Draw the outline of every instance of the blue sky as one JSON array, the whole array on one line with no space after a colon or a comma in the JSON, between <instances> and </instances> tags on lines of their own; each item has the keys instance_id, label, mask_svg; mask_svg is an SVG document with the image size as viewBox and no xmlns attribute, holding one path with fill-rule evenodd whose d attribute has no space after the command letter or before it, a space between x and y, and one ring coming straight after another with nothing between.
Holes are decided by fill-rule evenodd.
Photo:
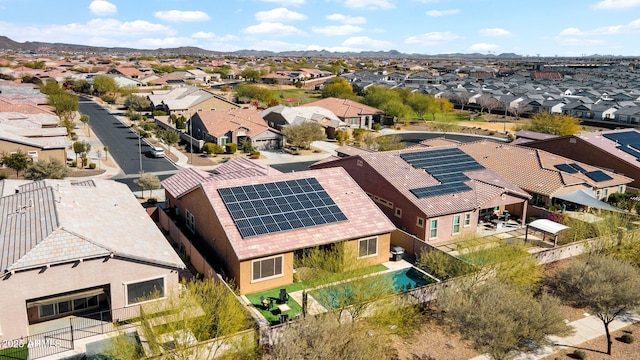
<instances>
[{"instance_id":1,"label":"blue sky","mask_svg":"<svg viewBox=\"0 0 640 360\"><path fill-rule=\"evenodd\" d=\"M0 34L19 42L30 41L58 42L113 47L117 46L150 49L184 46L196 46L207 50L228 51L247 49L280 51L295 50L362 51L377 50L396 50L407 53L433 54L478 52L499 54L509 52L532 56L576 56L596 54L640 56L640 0L408 0L186 0L0 0Z\"/></svg>"}]
</instances>

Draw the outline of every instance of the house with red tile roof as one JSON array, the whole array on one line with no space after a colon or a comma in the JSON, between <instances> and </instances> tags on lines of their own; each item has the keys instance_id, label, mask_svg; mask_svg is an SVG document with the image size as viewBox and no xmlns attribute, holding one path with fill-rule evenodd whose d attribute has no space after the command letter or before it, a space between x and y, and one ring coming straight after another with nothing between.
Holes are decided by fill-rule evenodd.
<instances>
[{"instance_id":1,"label":"house with red tile roof","mask_svg":"<svg viewBox=\"0 0 640 360\"><path fill-rule=\"evenodd\" d=\"M222 110L211 110L199 111L193 115L190 120L190 125L192 133L195 138L207 142L211 142L223 146L228 143L232 143L240 145L243 141L251 141L252 146L257 150L277 149L281 148L283 139L279 131L269 127L257 109L231 109L226 111Z\"/></svg>"},{"instance_id":2,"label":"house with red tile roof","mask_svg":"<svg viewBox=\"0 0 640 360\"><path fill-rule=\"evenodd\" d=\"M631 183L633 179L607 170L589 165L545 151L521 146L501 143L489 140L482 140L460 145L460 149L472 157L482 165L494 171L502 177L526 191L532 196L531 205L542 206L568 201L577 206L584 206L595 207L608 210L616 210L607 204L594 200L605 200L611 194L615 192L625 192L627 185ZM593 199L586 199L579 197L585 191L590 194ZM585 201L590 203L581 203Z\"/></svg>"},{"instance_id":3,"label":"house with red tile roof","mask_svg":"<svg viewBox=\"0 0 640 360\"><path fill-rule=\"evenodd\" d=\"M527 204L530 197L526 192L493 171L481 165L455 146L428 148L428 147L382 152L359 151L352 147L350 151L342 147L337 152L348 156L341 158L326 159L311 166L312 169L330 168L339 167L345 169L358 184L396 226L430 243L446 243L459 237L464 233L476 231L478 223L493 215L509 213L512 218L526 219Z\"/></svg>"},{"instance_id":4,"label":"house with red tile roof","mask_svg":"<svg viewBox=\"0 0 640 360\"><path fill-rule=\"evenodd\" d=\"M568 136L540 139L528 142L524 146L542 150L582 163L608 170L620 175L624 175L634 180L628 186L640 190L640 131L636 129L631 129L612 130L582 133Z\"/></svg>"},{"instance_id":5,"label":"house with red tile roof","mask_svg":"<svg viewBox=\"0 0 640 360\"><path fill-rule=\"evenodd\" d=\"M347 123L352 128L363 128L370 129L375 122L380 123L384 114L382 110L347 99L342 99L330 97L305 104L300 106L316 106L324 108L332 112L341 120Z\"/></svg>"},{"instance_id":6,"label":"house with red tile roof","mask_svg":"<svg viewBox=\"0 0 640 360\"><path fill-rule=\"evenodd\" d=\"M128 316L121 314L121 320L137 316L135 306L146 300L155 290L164 298L171 290L177 290L179 283L178 272L185 270L185 265L161 232L125 185L109 180L90 180L78 182L66 180L45 180L41 181L3 180L0 184L0 280L0 341L11 340L42 332L60 323L60 318L80 316L103 311L104 320L109 321L117 319L114 310L128 308ZM62 323L67 328L72 320L68 319Z\"/></svg>"},{"instance_id":7,"label":"house with red tile roof","mask_svg":"<svg viewBox=\"0 0 640 360\"><path fill-rule=\"evenodd\" d=\"M167 195L169 212L177 215L178 221L193 240L194 245L206 249L216 262L216 266L224 268L224 275L235 280L240 292L244 294L282 286L293 282L294 258L300 250L343 242L359 260L374 264L389 261L391 232L396 228L343 169L336 168L297 172L283 173L245 159L226 163L226 167L211 174L192 169L186 169L162 182Z\"/></svg>"}]
</instances>

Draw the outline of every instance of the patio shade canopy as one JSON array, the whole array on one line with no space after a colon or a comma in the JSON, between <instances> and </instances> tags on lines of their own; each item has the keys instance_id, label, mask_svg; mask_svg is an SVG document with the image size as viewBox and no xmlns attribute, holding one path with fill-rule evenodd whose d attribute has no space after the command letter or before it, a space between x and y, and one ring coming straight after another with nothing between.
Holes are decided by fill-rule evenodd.
<instances>
[{"instance_id":1,"label":"patio shade canopy","mask_svg":"<svg viewBox=\"0 0 640 360\"><path fill-rule=\"evenodd\" d=\"M547 219L539 219L531 222L527 226L535 229L541 231L551 234L556 235L561 231L569 228L569 227L559 223L557 223Z\"/></svg>"},{"instance_id":2,"label":"patio shade canopy","mask_svg":"<svg viewBox=\"0 0 640 360\"><path fill-rule=\"evenodd\" d=\"M621 210L596 198L585 189L578 189L578 190L568 193L555 196L555 198L577 204L599 209L604 210L619 212L621 212Z\"/></svg>"},{"instance_id":3,"label":"patio shade canopy","mask_svg":"<svg viewBox=\"0 0 640 360\"><path fill-rule=\"evenodd\" d=\"M531 228L553 235L554 241L554 247L557 246L558 233L563 230L568 229L569 227L559 223L557 223L547 219L539 219L533 221L527 225L525 235L525 242L527 241L528 237L529 228Z\"/></svg>"}]
</instances>

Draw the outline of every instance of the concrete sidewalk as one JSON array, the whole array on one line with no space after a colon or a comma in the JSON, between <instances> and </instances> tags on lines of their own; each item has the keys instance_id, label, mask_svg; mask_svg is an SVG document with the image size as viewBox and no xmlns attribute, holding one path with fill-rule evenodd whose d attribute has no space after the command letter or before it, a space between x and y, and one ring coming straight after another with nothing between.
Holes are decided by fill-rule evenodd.
<instances>
[{"instance_id":1,"label":"concrete sidewalk","mask_svg":"<svg viewBox=\"0 0 640 360\"><path fill-rule=\"evenodd\" d=\"M523 353L515 357L516 360L534 360L541 359L561 350L579 347L580 344L605 335L605 329L602 321L594 315L589 315L582 319L570 323L569 325L575 329L575 334L565 337L550 336L549 339L551 345L540 348L531 353ZM635 323L640 322L640 314L636 313L627 313L620 316L609 325L610 333L616 331ZM486 355L480 355L470 360L490 360L491 358ZM603 338L603 344L606 345L606 342Z\"/></svg>"}]
</instances>

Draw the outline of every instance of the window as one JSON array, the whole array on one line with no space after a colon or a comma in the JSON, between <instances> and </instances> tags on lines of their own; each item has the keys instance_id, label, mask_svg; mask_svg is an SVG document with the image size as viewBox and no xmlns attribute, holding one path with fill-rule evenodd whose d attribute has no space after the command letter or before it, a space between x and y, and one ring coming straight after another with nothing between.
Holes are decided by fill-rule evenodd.
<instances>
[{"instance_id":1,"label":"window","mask_svg":"<svg viewBox=\"0 0 640 360\"><path fill-rule=\"evenodd\" d=\"M620 185L622 186L619 186L618 191L620 193L624 193L624 186Z\"/></svg>"},{"instance_id":2,"label":"window","mask_svg":"<svg viewBox=\"0 0 640 360\"><path fill-rule=\"evenodd\" d=\"M52 316L56 314L55 308L57 304L47 304L45 305L40 305L39 308L39 316L40 318Z\"/></svg>"},{"instance_id":3,"label":"window","mask_svg":"<svg viewBox=\"0 0 640 360\"><path fill-rule=\"evenodd\" d=\"M596 190L596 196L599 200L601 193L601 191L600 190Z\"/></svg>"},{"instance_id":4,"label":"window","mask_svg":"<svg viewBox=\"0 0 640 360\"><path fill-rule=\"evenodd\" d=\"M62 315L96 307L98 307L98 295L92 295L74 299L60 301L50 300L52 303L42 304L38 305L39 317L44 318L58 315Z\"/></svg>"},{"instance_id":5,"label":"window","mask_svg":"<svg viewBox=\"0 0 640 360\"><path fill-rule=\"evenodd\" d=\"M417 217L417 220L416 225L419 227L423 228L424 226L424 219L420 217Z\"/></svg>"},{"instance_id":6,"label":"window","mask_svg":"<svg viewBox=\"0 0 640 360\"><path fill-rule=\"evenodd\" d=\"M464 227L466 227L470 226L471 220L471 215L470 213L466 213L464 219Z\"/></svg>"},{"instance_id":7,"label":"window","mask_svg":"<svg viewBox=\"0 0 640 360\"><path fill-rule=\"evenodd\" d=\"M139 282L126 284L127 301L127 305L135 304L150 300L150 297L161 298L165 297L165 280L163 276L162 278L153 279Z\"/></svg>"},{"instance_id":8,"label":"window","mask_svg":"<svg viewBox=\"0 0 640 360\"><path fill-rule=\"evenodd\" d=\"M432 219L430 222L430 229L429 238L432 239L436 238L437 236L438 219Z\"/></svg>"},{"instance_id":9,"label":"window","mask_svg":"<svg viewBox=\"0 0 640 360\"><path fill-rule=\"evenodd\" d=\"M460 231L460 215L455 215L453 219L453 224L452 233L455 234L459 233Z\"/></svg>"},{"instance_id":10,"label":"window","mask_svg":"<svg viewBox=\"0 0 640 360\"><path fill-rule=\"evenodd\" d=\"M377 249L377 236L372 238L362 239L358 241L358 258L361 258L375 256L378 254Z\"/></svg>"},{"instance_id":11,"label":"window","mask_svg":"<svg viewBox=\"0 0 640 360\"><path fill-rule=\"evenodd\" d=\"M395 211L395 216L399 218L403 217L402 216L402 209L398 208L396 208Z\"/></svg>"},{"instance_id":12,"label":"window","mask_svg":"<svg viewBox=\"0 0 640 360\"><path fill-rule=\"evenodd\" d=\"M265 280L277 277L283 276L283 256L281 255L252 261L252 282Z\"/></svg>"},{"instance_id":13,"label":"window","mask_svg":"<svg viewBox=\"0 0 640 360\"><path fill-rule=\"evenodd\" d=\"M193 214L188 211L190 210L185 210L186 224L187 227L191 232L195 232L195 218Z\"/></svg>"},{"instance_id":14,"label":"window","mask_svg":"<svg viewBox=\"0 0 640 360\"><path fill-rule=\"evenodd\" d=\"M606 188L605 187L604 192L603 194L606 199L608 196L608 189Z\"/></svg>"},{"instance_id":15,"label":"window","mask_svg":"<svg viewBox=\"0 0 640 360\"><path fill-rule=\"evenodd\" d=\"M374 196L373 199L374 201L379 203L392 209L393 209L393 202L391 202L383 198L377 197L379 196Z\"/></svg>"}]
</instances>

